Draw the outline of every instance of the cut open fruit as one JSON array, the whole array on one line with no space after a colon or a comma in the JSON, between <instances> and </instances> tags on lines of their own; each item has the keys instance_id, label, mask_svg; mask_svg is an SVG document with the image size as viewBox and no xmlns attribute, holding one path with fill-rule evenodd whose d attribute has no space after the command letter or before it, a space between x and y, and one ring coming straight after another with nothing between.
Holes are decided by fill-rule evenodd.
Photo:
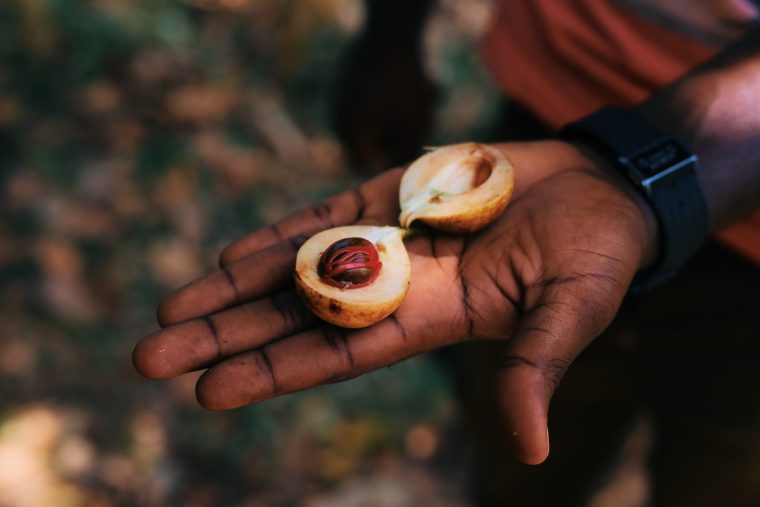
<instances>
[{"instance_id":1,"label":"cut open fruit","mask_svg":"<svg viewBox=\"0 0 760 507\"><path fill-rule=\"evenodd\" d=\"M455 233L473 232L484 227L498 216L509 202L514 186L514 168L506 156L496 149L477 143L463 143L435 149L416 160L404 173L400 186L400 197L401 213L399 220L401 227L408 228L416 219L438 230Z\"/></svg>"},{"instance_id":2,"label":"cut open fruit","mask_svg":"<svg viewBox=\"0 0 760 507\"><path fill-rule=\"evenodd\" d=\"M483 228L502 212L510 200L514 186L514 169L508 159L498 150L478 143L464 143L436 149L418 159L406 171L400 183L401 227L347 226L328 229L315 235L303 244L297 255L294 277L297 291L311 311L327 322L346 328L360 328L369 326L387 317L401 304L409 288L411 276L410 260L403 241L413 221L418 220L436 229L454 233L467 233Z\"/></svg>"},{"instance_id":3,"label":"cut open fruit","mask_svg":"<svg viewBox=\"0 0 760 507\"><path fill-rule=\"evenodd\" d=\"M396 227L360 226L345 226L325 230L313 236L303 244L297 255L294 276L297 290L310 310L325 321L345 328L359 328L368 326L385 318L401 304L409 287L411 275L411 265L403 240L406 230ZM320 271L325 272L320 266L324 253L337 243L348 238L362 238L373 244L382 267L371 282L354 288L347 285L328 283L320 277Z\"/></svg>"}]
</instances>

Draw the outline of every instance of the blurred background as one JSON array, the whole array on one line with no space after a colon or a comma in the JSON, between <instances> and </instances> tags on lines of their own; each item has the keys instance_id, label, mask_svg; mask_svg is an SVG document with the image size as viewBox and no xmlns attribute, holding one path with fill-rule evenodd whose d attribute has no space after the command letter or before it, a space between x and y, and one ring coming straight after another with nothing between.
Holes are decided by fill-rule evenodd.
<instances>
[{"instance_id":1,"label":"blurred background","mask_svg":"<svg viewBox=\"0 0 760 507\"><path fill-rule=\"evenodd\" d=\"M383 166L412 158L423 143L442 143L482 136L496 120L496 93L480 68L474 46L488 16L489 0L440 1L434 8L420 43L420 58L428 77L412 76L411 89L419 91L420 130L433 129L394 153L375 153L359 138L349 154L339 142L337 133L350 133L358 118L346 109L351 76L349 45L362 28L366 8L362 0L9 0L0 9L0 506L230 505L237 506L468 506L468 452L450 379L435 360L422 357L361 378L228 413L209 413L196 406L193 375L155 383L140 378L131 367L130 353L137 340L157 327L153 312L162 295L215 268L220 248L240 235L347 186Z\"/></svg>"}]
</instances>

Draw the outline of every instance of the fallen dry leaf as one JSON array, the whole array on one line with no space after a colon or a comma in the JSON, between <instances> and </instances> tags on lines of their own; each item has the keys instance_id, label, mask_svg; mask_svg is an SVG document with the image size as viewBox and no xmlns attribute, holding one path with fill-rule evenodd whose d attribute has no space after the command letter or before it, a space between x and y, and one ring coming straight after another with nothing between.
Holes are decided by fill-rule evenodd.
<instances>
[{"instance_id":1,"label":"fallen dry leaf","mask_svg":"<svg viewBox=\"0 0 760 507\"><path fill-rule=\"evenodd\" d=\"M230 87L208 84L204 85L187 85L176 88L168 93L166 99L166 109L170 116L177 121L198 124L204 124L222 121L237 104L238 99L236 91Z\"/></svg>"}]
</instances>

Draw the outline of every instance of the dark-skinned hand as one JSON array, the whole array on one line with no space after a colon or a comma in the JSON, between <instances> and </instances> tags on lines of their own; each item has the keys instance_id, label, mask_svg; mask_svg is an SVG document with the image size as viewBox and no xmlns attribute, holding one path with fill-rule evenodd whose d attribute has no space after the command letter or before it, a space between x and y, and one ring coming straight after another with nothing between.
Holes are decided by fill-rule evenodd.
<instances>
[{"instance_id":1,"label":"dark-skinned hand","mask_svg":"<svg viewBox=\"0 0 760 507\"><path fill-rule=\"evenodd\" d=\"M143 339L134 350L134 366L148 378L165 378L208 367L197 383L198 402L210 409L230 409L331 382L349 379L439 347L476 339L503 340L505 344L496 378L505 433L517 458L531 464L543 462L549 451L547 416L550 399L571 361L610 324L636 271L651 259L654 239L649 212L617 177L596 167L593 161L568 144L552 141L500 145L516 166L517 185L512 203L498 219L482 231L466 236L435 234L416 236L405 241L412 262L412 283L406 299L392 316L370 327L353 331L325 324L309 313L293 291L292 273L297 250L309 235L328 227L352 224L397 224L400 169L391 170L351 190L248 235L227 247L221 255L221 269L174 292L161 303L158 314L163 329Z\"/></svg>"}]
</instances>

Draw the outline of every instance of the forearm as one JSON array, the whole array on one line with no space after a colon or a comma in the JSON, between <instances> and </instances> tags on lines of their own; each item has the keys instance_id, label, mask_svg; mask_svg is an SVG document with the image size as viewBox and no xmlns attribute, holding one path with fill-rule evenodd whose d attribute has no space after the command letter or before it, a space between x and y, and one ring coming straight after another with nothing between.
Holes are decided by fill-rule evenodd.
<instances>
[{"instance_id":1,"label":"forearm","mask_svg":"<svg viewBox=\"0 0 760 507\"><path fill-rule=\"evenodd\" d=\"M716 229L748 213L760 205L760 29L755 29L740 41L728 48L706 64L696 69L669 87L655 94L639 107L639 111L664 130L675 134L686 142L699 155L699 176L709 209L711 229Z\"/></svg>"}]
</instances>

